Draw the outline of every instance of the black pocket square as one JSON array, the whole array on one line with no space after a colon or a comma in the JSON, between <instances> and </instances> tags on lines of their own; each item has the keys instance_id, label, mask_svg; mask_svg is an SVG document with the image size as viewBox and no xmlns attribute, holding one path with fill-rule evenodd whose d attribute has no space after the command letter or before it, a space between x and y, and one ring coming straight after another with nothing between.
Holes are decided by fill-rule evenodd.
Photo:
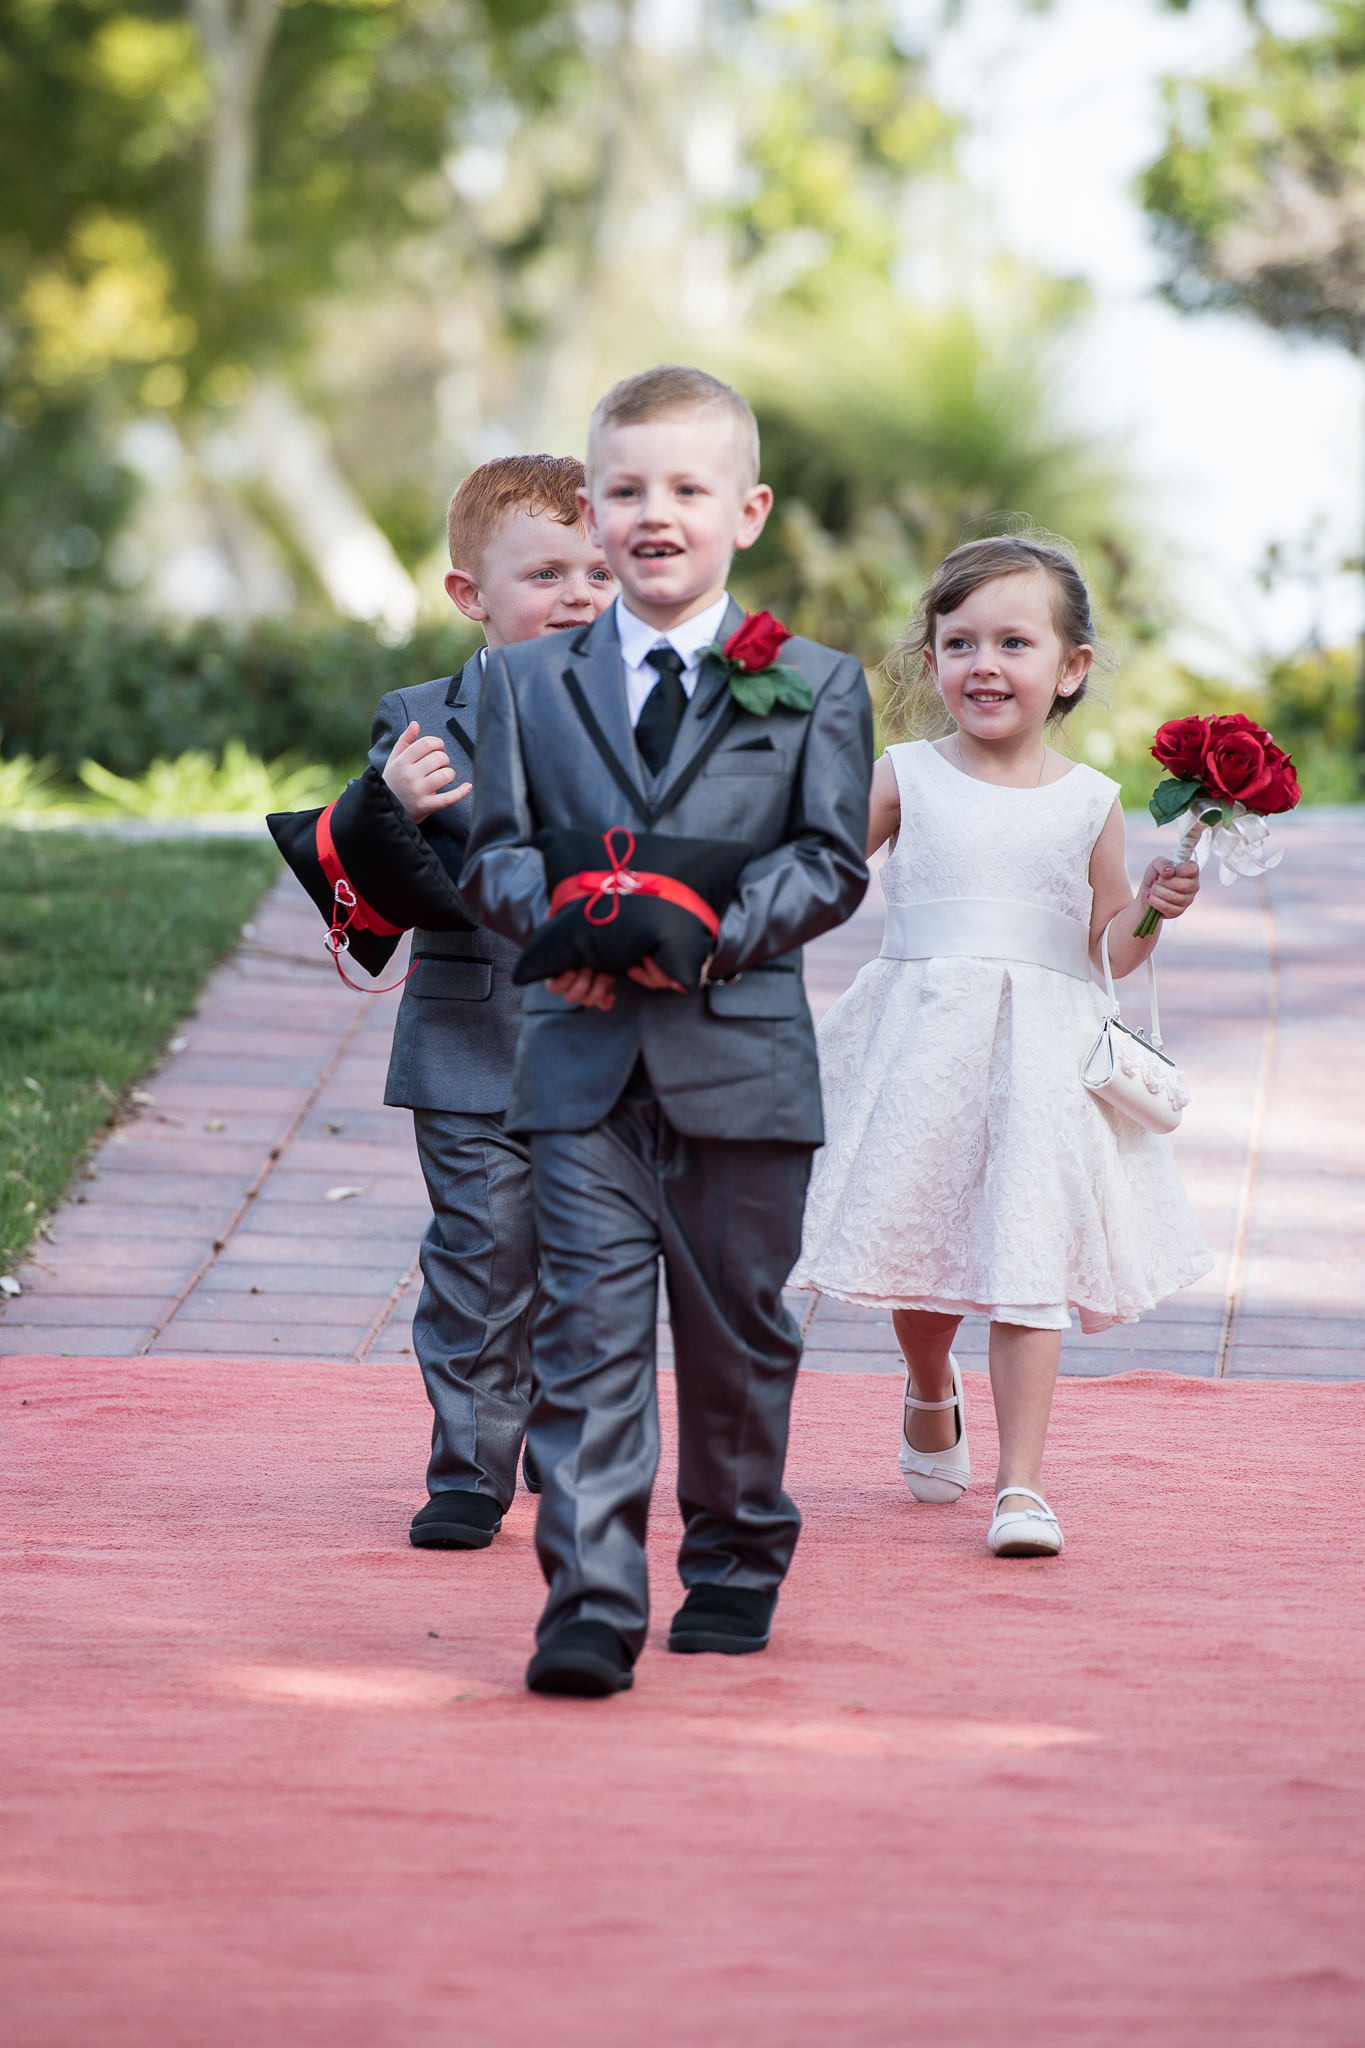
<instances>
[{"instance_id":1,"label":"black pocket square","mask_svg":"<svg viewBox=\"0 0 1365 2048\"><path fill-rule=\"evenodd\" d=\"M774 744L770 736L765 734L756 738L740 743L728 751L735 753L754 751L775 751Z\"/></svg>"}]
</instances>

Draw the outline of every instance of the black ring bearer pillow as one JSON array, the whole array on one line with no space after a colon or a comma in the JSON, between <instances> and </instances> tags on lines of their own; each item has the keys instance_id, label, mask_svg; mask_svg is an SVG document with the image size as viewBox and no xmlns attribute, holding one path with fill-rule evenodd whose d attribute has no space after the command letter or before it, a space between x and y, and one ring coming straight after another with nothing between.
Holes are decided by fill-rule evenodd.
<instances>
[{"instance_id":1,"label":"black ring bearer pillow","mask_svg":"<svg viewBox=\"0 0 1365 2048\"><path fill-rule=\"evenodd\" d=\"M451 834L434 829L429 840L405 811L372 764L331 804L319 810L271 814L265 819L279 851L331 927L324 942L335 958L346 950L373 976L383 972L405 930L471 931L475 928L454 882L463 849ZM442 858L448 846L450 865Z\"/></svg>"},{"instance_id":2,"label":"black ring bearer pillow","mask_svg":"<svg viewBox=\"0 0 1365 2048\"><path fill-rule=\"evenodd\" d=\"M618 976L650 956L670 979L691 990L699 986L704 965L714 951L721 917L735 895L739 874L752 857L751 847L737 843L634 832L621 825L603 833L575 830L542 830L533 840L544 856L551 914L523 950L512 978L524 986L583 966Z\"/></svg>"}]
</instances>

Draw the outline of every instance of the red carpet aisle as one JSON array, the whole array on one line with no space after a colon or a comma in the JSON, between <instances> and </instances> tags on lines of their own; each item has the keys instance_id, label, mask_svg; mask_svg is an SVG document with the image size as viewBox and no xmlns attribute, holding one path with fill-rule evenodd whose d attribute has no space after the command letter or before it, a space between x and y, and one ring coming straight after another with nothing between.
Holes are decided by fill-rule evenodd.
<instances>
[{"instance_id":1,"label":"red carpet aisle","mask_svg":"<svg viewBox=\"0 0 1365 2048\"><path fill-rule=\"evenodd\" d=\"M1059 1564L995 1564L984 1554L985 1488L954 1509L913 1508L893 1467L898 1385L873 1376L807 1375L800 1386L793 1483L808 1524L770 1654L729 1663L647 1652L634 1693L606 1703L533 1701L520 1686L539 1591L524 1495L486 1555L417 1555L404 1542L425 1413L415 1378L374 1367L122 1360L11 1361L5 1383L4 2035L9 2048L444 2048L450 2043L792 2048L792 2044L1044 2044L1352 2048L1365 2038L1365 1769L1360 1735L1363 1387L1224 1383L1153 1376L1062 1383L1050 1475L1070 1546ZM671 1612L673 1517L665 1492L654 1532L658 1624ZM968 1383L978 1470L990 1472L988 1389Z\"/></svg>"}]
</instances>

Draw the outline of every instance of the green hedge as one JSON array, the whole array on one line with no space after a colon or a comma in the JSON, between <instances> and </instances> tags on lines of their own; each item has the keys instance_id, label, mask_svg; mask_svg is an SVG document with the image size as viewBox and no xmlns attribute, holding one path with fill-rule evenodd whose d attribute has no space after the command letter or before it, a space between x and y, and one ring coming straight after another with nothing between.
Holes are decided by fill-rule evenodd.
<instances>
[{"instance_id":1,"label":"green hedge","mask_svg":"<svg viewBox=\"0 0 1365 2048\"><path fill-rule=\"evenodd\" d=\"M452 672L478 644L471 628L427 626L402 647L388 648L361 624L260 621L239 634L212 622L176 629L103 599L86 598L0 609L0 754L55 757L68 780L89 757L122 776L138 775L153 761L200 748L216 755L234 737L267 761L291 752L317 764L350 772L367 747L373 708L384 691ZM1079 713L1072 732L1083 756L1123 779L1127 800L1144 804L1156 773L1145 750L1160 720L1192 711L1243 709L1264 721L1296 758L1307 802L1351 801L1362 791L1356 722L1358 658L1352 649L1267 665L1261 689L1210 682L1159 662L1131 663L1113 692L1113 705ZM1118 748L1091 754L1085 742L1091 725L1111 735Z\"/></svg>"},{"instance_id":2,"label":"green hedge","mask_svg":"<svg viewBox=\"0 0 1365 2048\"><path fill-rule=\"evenodd\" d=\"M1365 762L1360 725L1362 707L1361 656L1357 649L1339 649L1305 654L1271 665L1266 673L1268 708L1267 721L1276 739L1294 758L1306 803L1344 803L1358 800L1365 791Z\"/></svg>"},{"instance_id":3,"label":"green hedge","mask_svg":"<svg viewBox=\"0 0 1365 2048\"><path fill-rule=\"evenodd\" d=\"M0 732L4 755L54 756L68 777L89 757L122 775L136 775L157 757L175 757L194 747L217 753L233 737L267 760L290 751L322 764L351 767L367 748L373 707L385 691L453 672L476 644L469 631L427 626L402 647L386 648L365 625L260 621L238 633L211 621L176 629L96 599L0 609Z\"/></svg>"}]
</instances>

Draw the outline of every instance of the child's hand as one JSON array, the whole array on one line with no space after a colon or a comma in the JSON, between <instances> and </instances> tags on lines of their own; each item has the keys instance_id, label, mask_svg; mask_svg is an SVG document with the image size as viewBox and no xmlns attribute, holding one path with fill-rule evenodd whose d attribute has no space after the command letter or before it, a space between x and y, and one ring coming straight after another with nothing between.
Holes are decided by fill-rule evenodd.
<instances>
[{"instance_id":1,"label":"child's hand","mask_svg":"<svg viewBox=\"0 0 1365 2048\"><path fill-rule=\"evenodd\" d=\"M1193 860L1176 865L1167 860L1157 859L1149 864L1138 893L1140 902L1155 909L1164 920L1177 917L1190 907L1200 888L1200 872Z\"/></svg>"},{"instance_id":2,"label":"child's hand","mask_svg":"<svg viewBox=\"0 0 1365 2048\"><path fill-rule=\"evenodd\" d=\"M615 976L586 967L579 967L549 978L545 985L550 993L563 996L568 1004L608 1011L615 1005Z\"/></svg>"},{"instance_id":3,"label":"child's hand","mask_svg":"<svg viewBox=\"0 0 1365 2048\"><path fill-rule=\"evenodd\" d=\"M465 798L473 785L467 781L452 789L441 786L453 780L453 771L443 742L437 737L422 737L419 723L413 720L395 744L383 771L383 780L415 823L420 824L429 816Z\"/></svg>"},{"instance_id":4,"label":"child's hand","mask_svg":"<svg viewBox=\"0 0 1365 2048\"><path fill-rule=\"evenodd\" d=\"M627 971L630 978L650 990L668 990L681 993L687 992L682 985L667 975L652 957L648 956Z\"/></svg>"}]
</instances>

